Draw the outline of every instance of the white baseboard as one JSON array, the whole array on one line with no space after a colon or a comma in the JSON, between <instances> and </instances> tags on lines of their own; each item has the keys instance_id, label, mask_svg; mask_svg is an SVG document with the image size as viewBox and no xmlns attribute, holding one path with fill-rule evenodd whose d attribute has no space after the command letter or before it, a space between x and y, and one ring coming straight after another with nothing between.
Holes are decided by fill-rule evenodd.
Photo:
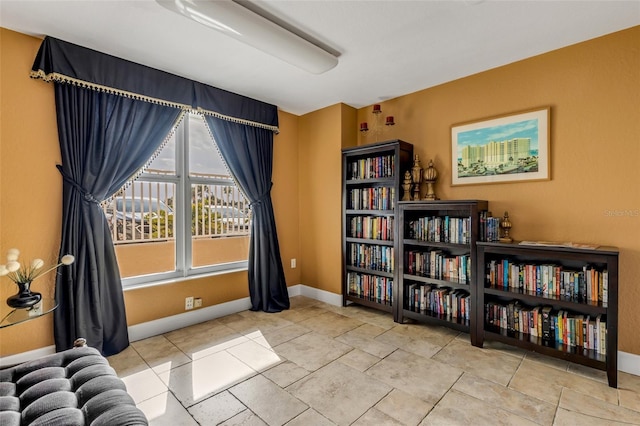
<instances>
[{"instance_id":1,"label":"white baseboard","mask_svg":"<svg viewBox=\"0 0 640 426\"><path fill-rule=\"evenodd\" d=\"M128 328L130 341L136 341L161 334L192 325L239 312L250 309L251 305L249 297L232 301L163 318L131 326ZM288 287L288 293L290 297L301 295L334 305L341 306L343 296L314 288L301 284Z\"/></svg>"},{"instance_id":2,"label":"white baseboard","mask_svg":"<svg viewBox=\"0 0 640 426\"><path fill-rule=\"evenodd\" d=\"M0 357L0 368L14 365L29 361L48 355L55 353L55 345L44 347L33 350L3 357Z\"/></svg>"},{"instance_id":3,"label":"white baseboard","mask_svg":"<svg viewBox=\"0 0 640 426\"><path fill-rule=\"evenodd\" d=\"M618 351L618 359L617 361L618 371L620 371L635 375L640 376L640 355Z\"/></svg>"},{"instance_id":4,"label":"white baseboard","mask_svg":"<svg viewBox=\"0 0 640 426\"><path fill-rule=\"evenodd\" d=\"M168 332L217 318L250 309L251 305L249 297L219 304L155 320L127 327L130 341L136 341Z\"/></svg>"},{"instance_id":5,"label":"white baseboard","mask_svg":"<svg viewBox=\"0 0 640 426\"><path fill-rule=\"evenodd\" d=\"M130 341L136 341L220 317L250 309L251 305L249 297L224 303L139 324L128 327ZM288 293L290 297L297 296L304 296L336 306L342 306L342 295L301 284L288 287ZM48 346L43 348L4 357L0 357L0 367L17 364L55 353L55 346ZM640 376L640 355L618 351L618 370L627 373Z\"/></svg>"},{"instance_id":6,"label":"white baseboard","mask_svg":"<svg viewBox=\"0 0 640 426\"><path fill-rule=\"evenodd\" d=\"M131 326L128 327L129 339L131 342L140 340L213 319L246 310L251 307L250 298L246 298L240 299L171 316ZM55 346L54 345L0 358L0 367L14 365L41 357L47 355L55 353Z\"/></svg>"},{"instance_id":7,"label":"white baseboard","mask_svg":"<svg viewBox=\"0 0 640 426\"><path fill-rule=\"evenodd\" d=\"M342 306L342 295L330 292L312 287L301 284L297 284L288 288L289 292L289 296L304 296L336 306Z\"/></svg>"}]
</instances>

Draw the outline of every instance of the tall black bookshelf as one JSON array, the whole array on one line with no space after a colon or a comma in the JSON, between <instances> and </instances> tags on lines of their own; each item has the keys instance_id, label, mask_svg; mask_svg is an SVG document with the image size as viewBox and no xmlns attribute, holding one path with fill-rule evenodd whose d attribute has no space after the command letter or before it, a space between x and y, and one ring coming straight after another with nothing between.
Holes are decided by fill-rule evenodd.
<instances>
[{"instance_id":1,"label":"tall black bookshelf","mask_svg":"<svg viewBox=\"0 0 640 426\"><path fill-rule=\"evenodd\" d=\"M441 325L469 333L472 341L476 340L475 326L476 288L475 268L476 244L481 235L481 217L486 214L489 202L482 200L438 200L434 201L404 201L399 203L399 256L401 260L399 267L399 279L397 283L398 307L397 320L402 323L407 318L420 322Z\"/></svg>"},{"instance_id":2,"label":"tall black bookshelf","mask_svg":"<svg viewBox=\"0 0 640 426\"><path fill-rule=\"evenodd\" d=\"M395 315L394 306L395 302L394 285L398 276L397 268L398 262L395 243L396 239L396 215L401 192L401 181L405 172L411 169L413 150L413 144L399 140L393 140L384 142L342 149L342 283L343 305L355 303L391 313Z\"/></svg>"},{"instance_id":3,"label":"tall black bookshelf","mask_svg":"<svg viewBox=\"0 0 640 426\"><path fill-rule=\"evenodd\" d=\"M477 246L478 306L483 308L476 311L477 341L473 344L482 347L484 340L494 340L540 353L606 371L610 387L617 387L618 295L618 249L613 247L584 248L478 242Z\"/></svg>"}]
</instances>

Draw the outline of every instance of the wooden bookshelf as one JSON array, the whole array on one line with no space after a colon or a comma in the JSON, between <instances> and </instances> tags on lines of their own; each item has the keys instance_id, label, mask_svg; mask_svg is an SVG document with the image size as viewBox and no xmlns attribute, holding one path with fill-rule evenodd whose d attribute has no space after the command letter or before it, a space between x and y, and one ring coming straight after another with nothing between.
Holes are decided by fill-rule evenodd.
<instances>
[{"instance_id":1,"label":"wooden bookshelf","mask_svg":"<svg viewBox=\"0 0 640 426\"><path fill-rule=\"evenodd\" d=\"M478 242L476 270L478 288L475 324L477 337L475 345L481 347L485 339L494 340L540 353L606 371L610 387L617 387L618 295L618 249L611 247L599 247L595 249L523 245L516 243L500 243ZM542 329L538 321L540 307L551 307L548 332ZM513 313L513 323L499 323L503 316L500 311L508 317ZM567 319L557 319L558 312L566 313ZM603 321L607 324L598 328L599 321ZM606 291L601 290L606 279ZM524 319L516 322L516 317Z\"/></svg>"},{"instance_id":2,"label":"wooden bookshelf","mask_svg":"<svg viewBox=\"0 0 640 426\"><path fill-rule=\"evenodd\" d=\"M398 221L400 234L398 240L398 250L400 254L399 275L396 288L398 302L397 313L397 322L403 322L408 318L415 321L440 325L469 333L472 341L476 339L474 323L475 319L475 249L480 233L480 218L487 210L489 202L480 200L439 200L435 201L404 201L399 203ZM439 303L444 298L447 303Z\"/></svg>"},{"instance_id":3,"label":"wooden bookshelf","mask_svg":"<svg viewBox=\"0 0 640 426\"><path fill-rule=\"evenodd\" d=\"M405 171L410 170L412 162L413 148L412 144L399 140L393 140L374 144L342 149L342 284L343 306L354 303L393 313L395 319L393 286L397 279L397 259L395 242L396 228L396 213L399 200L402 196L401 181Z\"/></svg>"}]
</instances>

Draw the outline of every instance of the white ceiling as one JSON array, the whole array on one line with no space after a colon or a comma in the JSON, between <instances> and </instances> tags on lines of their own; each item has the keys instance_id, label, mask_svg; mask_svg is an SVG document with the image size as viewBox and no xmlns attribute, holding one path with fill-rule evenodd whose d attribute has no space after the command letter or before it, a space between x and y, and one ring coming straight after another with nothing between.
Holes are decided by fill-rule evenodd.
<instances>
[{"instance_id":1,"label":"white ceiling","mask_svg":"<svg viewBox=\"0 0 640 426\"><path fill-rule=\"evenodd\" d=\"M312 37L332 50L339 52L339 65L322 75L310 74L245 44L169 11L152 0L94 0L72 1L40 0L0 0L0 26L29 35L54 37L277 105L282 110L299 115L341 102L357 108L410 93L532 56L640 24L640 1L501 1L483 0L447 1L397 1L283 0L251 1L261 9Z\"/></svg>"}]
</instances>

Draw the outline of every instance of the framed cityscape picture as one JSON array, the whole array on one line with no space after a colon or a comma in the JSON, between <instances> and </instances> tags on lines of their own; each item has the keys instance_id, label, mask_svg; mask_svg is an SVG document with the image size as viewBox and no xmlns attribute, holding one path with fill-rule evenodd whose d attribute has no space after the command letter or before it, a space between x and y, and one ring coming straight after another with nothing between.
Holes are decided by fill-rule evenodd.
<instances>
[{"instance_id":1,"label":"framed cityscape picture","mask_svg":"<svg viewBox=\"0 0 640 426\"><path fill-rule=\"evenodd\" d=\"M546 180L550 179L550 107L544 107L471 122L456 124L451 127L451 156L452 186L461 185Z\"/></svg>"}]
</instances>

